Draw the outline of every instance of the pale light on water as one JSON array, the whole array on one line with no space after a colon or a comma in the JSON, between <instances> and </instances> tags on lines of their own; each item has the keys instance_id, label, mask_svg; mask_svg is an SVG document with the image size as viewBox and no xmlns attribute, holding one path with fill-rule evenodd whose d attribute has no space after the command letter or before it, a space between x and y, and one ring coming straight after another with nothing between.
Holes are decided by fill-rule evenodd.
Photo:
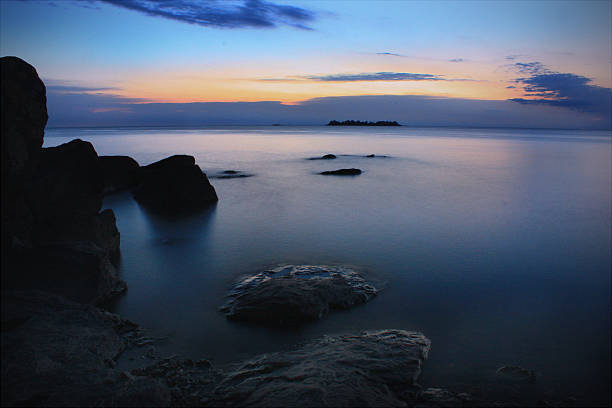
<instances>
[{"instance_id":1,"label":"pale light on water","mask_svg":"<svg viewBox=\"0 0 612 408\"><path fill-rule=\"evenodd\" d=\"M144 165L173 154L191 154L209 176L228 168L255 174L243 179L211 179L220 199L217 205L198 215L168 220L145 212L125 193L108 196L104 205L114 209L122 238L122 273L130 289L114 308L117 312L170 339L167 349L187 356L211 358L217 365L235 362L259 353L284 349L322 334L377 328L396 328L423 331L434 343L421 382L431 387L458 384L488 384L499 365L517 364L537 371L541 376L533 393L591 393L598 402L609 401L610 359L610 289L612 210L612 140L610 132L458 129L281 127L233 127L193 129L159 128L47 129L44 146L54 146L77 137L92 142L100 155L128 154ZM257 272L266 266L289 264L350 264L384 290L372 302L349 311L333 313L322 321L291 330L275 330L230 322L218 311L230 286L240 275ZM365 171L358 177L324 177L317 172L351 167ZM332 161L305 160L328 153L343 155ZM369 153L388 157L366 158Z\"/></svg>"}]
</instances>

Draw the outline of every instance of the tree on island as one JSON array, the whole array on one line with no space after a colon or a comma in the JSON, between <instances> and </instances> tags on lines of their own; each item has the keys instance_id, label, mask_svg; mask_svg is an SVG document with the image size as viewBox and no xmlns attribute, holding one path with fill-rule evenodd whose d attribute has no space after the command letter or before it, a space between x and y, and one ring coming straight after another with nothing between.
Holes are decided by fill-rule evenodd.
<instances>
[{"instance_id":1,"label":"tree on island","mask_svg":"<svg viewBox=\"0 0 612 408\"><path fill-rule=\"evenodd\" d=\"M379 121L375 122L348 120L341 122L333 120L328 123L328 126L402 126L396 121Z\"/></svg>"}]
</instances>

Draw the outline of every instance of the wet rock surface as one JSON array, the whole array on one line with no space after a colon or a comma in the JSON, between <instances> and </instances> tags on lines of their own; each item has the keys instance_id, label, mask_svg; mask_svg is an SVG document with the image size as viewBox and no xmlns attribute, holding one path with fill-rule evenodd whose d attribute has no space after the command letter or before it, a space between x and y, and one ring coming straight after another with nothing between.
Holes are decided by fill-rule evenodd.
<instances>
[{"instance_id":1,"label":"wet rock surface","mask_svg":"<svg viewBox=\"0 0 612 408\"><path fill-rule=\"evenodd\" d=\"M415 382L420 373L422 363L427 357L431 342L422 334L400 330L380 330L351 335L326 336L293 351L267 354L248 361L235 370L227 374L215 390L213 400L216 405L233 406L405 406L407 398L414 398Z\"/></svg>"},{"instance_id":2,"label":"wet rock surface","mask_svg":"<svg viewBox=\"0 0 612 408\"><path fill-rule=\"evenodd\" d=\"M162 213L176 213L193 211L204 208L219 200L214 188L210 183L207 177L196 164L193 156L181 155L175 155L141 168L141 182L133 191L134 197L138 202L152 210Z\"/></svg>"},{"instance_id":3,"label":"wet rock surface","mask_svg":"<svg viewBox=\"0 0 612 408\"><path fill-rule=\"evenodd\" d=\"M504 381L517 382L535 383L537 378L537 373L533 370L526 369L522 367L513 365L506 365L508 366L503 366L496 370L496 374L499 379Z\"/></svg>"},{"instance_id":4,"label":"wet rock surface","mask_svg":"<svg viewBox=\"0 0 612 408\"><path fill-rule=\"evenodd\" d=\"M72 302L48 293L32 291L20 292L2 292L2 406L106 406L141 405L162 406L170 403L170 395L165 384L149 378L130 383L120 378L120 373L112 368L116 364L116 360L129 345L129 338L137 329L137 325L118 316L101 310L95 307Z\"/></svg>"},{"instance_id":5,"label":"wet rock surface","mask_svg":"<svg viewBox=\"0 0 612 408\"><path fill-rule=\"evenodd\" d=\"M134 159L128 156L100 156L99 158L103 176L104 184L103 193L107 194L127 189L136 186L140 181L140 166Z\"/></svg>"},{"instance_id":6,"label":"wet rock surface","mask_svg":"<svg viewBox=\"0 0 612 408\"><path fill-rule=\"evenodd\" d=\"M294 325L323 318L331 309L346 309L367 302L377 294L377 290L369 284L356 272L348 268L339 266L287 265L265 271L243 279L236 284L228 296L230 300L220 309L231 319L270 325Z\"/></svg>"},{"instance_id":7,"label":"wet rock surface","mask_svg":"<svg viewBox=\"0 0 612 408\"><path fill-rule=\"evenodd\" d=\"M347 176L351 176L360 175L362 172L362 170L354 168L349 168L347 169L341 169L330 171L324 171L319 174L324 175L328 175Z\"/></svg>"}]
</instances>

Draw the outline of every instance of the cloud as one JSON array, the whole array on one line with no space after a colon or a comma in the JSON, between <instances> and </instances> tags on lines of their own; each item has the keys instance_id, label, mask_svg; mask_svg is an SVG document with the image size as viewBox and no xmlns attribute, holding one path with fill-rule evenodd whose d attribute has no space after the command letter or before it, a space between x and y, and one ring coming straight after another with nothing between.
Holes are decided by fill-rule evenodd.
<instances>
[{"instance_id":1,"label":"cloud","mask_svg":"<svg viewBox=\"0 0 612 408\"><path fill-rule=\"evenodd\" d=\"M139 12L150 16L166 18L186 23L215 28L271 28L281 25L287 25L306 30L312 30L307 24L315 20L315 13L303 8L289 5L277 4L264 0L221 1L217 0L202 1L196 0L95 0L97 1Z\"/></svg>"},{"instance_id":2,"label":"cloud","mask_svg":"<svg viewBox=\"0 0 612 408\"><path fill-rule=\"evenodd\" d=\"M542 63L538 62L532 62L526 63L518 62L511 65L518 73L539 74L552 72L546 68Z\"/></svg>"},{"instance_id":3,"label":"cloud","mask_svg":"<svg viewBox=\"0 0 612 408\"><path fill-rule=\"evenodd\" d=\"M48 92L49 126L175 126L226 125L269 125L274 123L311 125L324 124L332 120L358 119L371 121L382 120L396 120L403 124L413 126L512 127L547 128L602 128L610 125L591 113L578 112L547 105L526 105L508 101L499 101L405 95L370 95L314 98L295 105L285 105L278 101L244 102L160 103L154 103L138 98L127 98L116 95L97 93L72 93Z\"/></svg>"},{"instance_id":4,"label":"cloud","mask_svg":"<svg viewBox=\"0 0 612 408\"><path fill-rule=\"evenodd\" d=\"M462 58L456 58L448 60L449 62L453 62L457 63L460 62L464 62L464 59Z\"/></svg>"},{"instance_id":5,"label":"cloud","mask_svg":"<svg viewBox=\"0 0 612 408\"><path fill-rule=\"evenodd\" d=\"M528 105L547 105L566 108L583 112L596 113L609 122L612 117L612 89L593 85L591 79L583 76L571 73L562 73L551 71L539 62L530 63L516 63L519 72L531 74L526 77L515 78L514 82L522 86L525 98L515 98L510 101Z\"/></svg>"},{"instance_id":6,"label":"cloud","mask_svg":"<svg viewBox=\"0 0 612 408\"><path fill-rule=\"evenodd\" d=\"M46 85L47 92L60 93L88 93L92 92L115 91L120 89L113 87L87 87L68 85Z\"/></svg>"},{"instance_id":7,"label":"cloud","mask_svg":"<svg viewBox=\"0 0 612 408\"><path fill-rule=\"evenodd\" d=\"M515 86L509 85L511 86L506 86L507 89L514 89L517 87Z\"/></svg>"},{"instance_id":8,"label":"cloud","mask_svg":"<svg viewBox=\"0 0 612 408\"><path fill-rule=\"evenodd\" d=\"M398 54L399 53L383 52L378 52L375 54L380 55L394 56L399 57L406 57L406 55Z\"/></svg>"},{"instance_id":9,"label":"cloud","mask_svg":"<svg viewBox=\"0 0 612 408\"><path fill-rule=\"evenodd\" d=\"M408 73L396 72L378 72L374 73L344 74L335 74L319 76L309 76L303 77L311 80L327 82L342 82L365 81L439 81L448 80L439 75L431 74Z\"/></svg>"}]
</instances>

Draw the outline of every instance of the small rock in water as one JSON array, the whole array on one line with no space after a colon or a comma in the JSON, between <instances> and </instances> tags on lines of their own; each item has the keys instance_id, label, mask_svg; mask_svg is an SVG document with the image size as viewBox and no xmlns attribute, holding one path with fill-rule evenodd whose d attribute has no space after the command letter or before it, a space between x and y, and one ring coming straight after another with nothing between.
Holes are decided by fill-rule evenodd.
<instances>
[{"instance_id":1,"label":"small rock in water","mask_svg":"<svg viewBox=\"0 0 612 408\"><path fill-rule=\"evenodd\" d=\"M326 154L321 157L315 157L308 159L311 160L327 160L336 159L337 157L336 155L332 154Z\"/></svg>"},{"instance_id":2,"label":"small rock in water","mask_svg":"<svg viewBox=\"0 0 612 408\"><path fill-rule=\"evenodd\" d=\"M226 170L221 172L220 172L210 177L210 178L221 179L241 178L252 177L253 175L254 174L246 173L241 172L243 171L233 170Z\"/></svg>"},{"instance_id":3,"label":"small rock in water","mask_svg":"<svg viewBox=\"0 0 612 408\"><path fill-rule=\"evenodd\" d=\"M529 370L519 366L502 366L495 372L499 377L507 380L519 382L525 382L534 383L536 380L536 374L534 370Z\"/></svg>"},{"instance_id":4,"label":"small rock in water","mask_svg":"<svg viewBox=\"0 0 612 408\"><path fill-rule=\"evenodd\" d=\"M359 175L363 172L360 169L352 168L348 169L342 169L330 171L326 171L319 173L322 175L335 175L350 176Z\"/></svg>"},{"instance_id":5,"label":"small rock in water","mask_svg":"<svg viewBox=\"0 0 612 408\"><path fill-rule=\"evenodd\" d=\"M230 300L221 309L229 319L253 322L270 325L293 325L319 319L327 314L330 309L344 309L367 302L377 294L377 290L350 268L336 266L288 265L262 272L254 276L245 278L238 282L229 295Z\"/></svg>"}]
</instances>

